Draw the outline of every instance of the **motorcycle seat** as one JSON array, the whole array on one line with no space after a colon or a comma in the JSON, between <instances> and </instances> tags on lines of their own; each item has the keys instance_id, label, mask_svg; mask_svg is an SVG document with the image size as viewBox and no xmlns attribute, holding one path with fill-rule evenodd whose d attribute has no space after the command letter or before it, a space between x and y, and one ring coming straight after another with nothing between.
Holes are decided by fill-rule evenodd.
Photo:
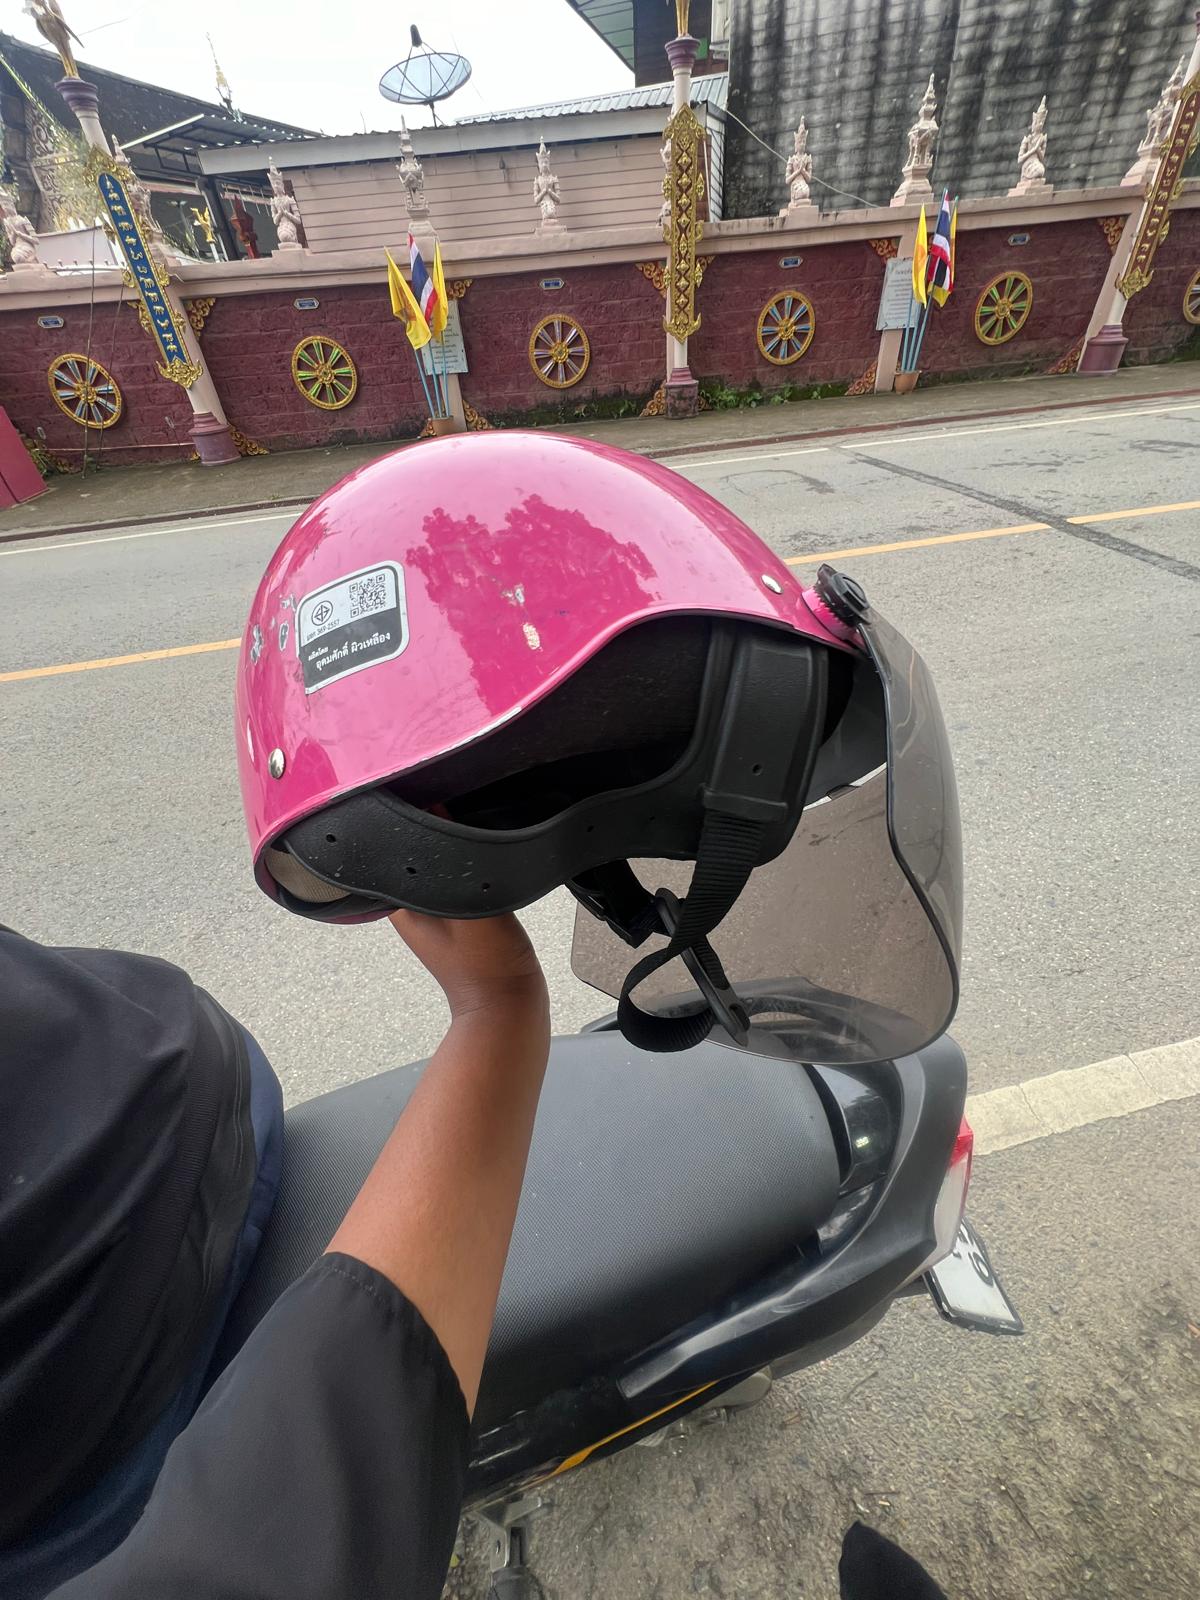
<instances>
[{"instance_id":1,"label":"motorcycle seat","mask_svg":"<svg viewBox=\"0 0 1200 1600\"><path fill-rule=\"evenodd\" d=\"M477 1406L476 1426L483 1430L557 1390L606 1372L684 1326L789 1257L831 1215L840 1183L836 1147L819 1097L803 1067L706 1043L684 1054L656 1055L636 1051L616 1032L555 1039ZM319 1256L368 1173L424 1068L418 1062L342 1088L288 1110L282 1183L256 1262L227 1323L222 1359L229 1359L279 1295Z\"/></svg>"}]
</instances>

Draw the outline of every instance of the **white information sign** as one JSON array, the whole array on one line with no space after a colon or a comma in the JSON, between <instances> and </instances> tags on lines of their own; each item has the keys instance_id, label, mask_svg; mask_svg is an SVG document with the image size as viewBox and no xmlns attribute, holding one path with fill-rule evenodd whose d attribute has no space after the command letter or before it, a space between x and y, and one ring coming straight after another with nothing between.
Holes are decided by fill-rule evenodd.
<instances>
[{"instance_id":1,"label":"white information sign","mask_svg":"<svg viewBox=\"0 0 1200 1600\"><path fill-rule=\"evenodd\" d=\"M908 323L911 300L912 278L912 258L892 258L886 262L885 276L876 323L877 331L903 329Z\"/></svg>"},{"instance_id":2,"label":"white information sign","mask_svg":"<svg viewBox=\"0 0 1200 1600\"><path fill-rule=\"evenodd\" d=\"M444 332L444 344L447 372L463 374L469 372L459 312L459 302L453 299L450 303L447 323ZM438 373L442 372L442 353L436 342L431 340L419 351L427 376L433 372L433 364L436 359Z\"/></svg>"}]
</instances>

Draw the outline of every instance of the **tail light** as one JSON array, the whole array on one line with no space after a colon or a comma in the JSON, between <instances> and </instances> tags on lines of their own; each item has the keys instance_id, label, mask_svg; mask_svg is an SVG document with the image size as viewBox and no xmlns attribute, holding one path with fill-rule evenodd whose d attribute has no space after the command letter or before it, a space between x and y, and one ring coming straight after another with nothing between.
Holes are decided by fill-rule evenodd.
<instances>
[{"instance_id":1,"label":"tail light","mask_svg":"<svg viewBox=\"0 0 1200 1600\"><path fill-rule=\"evenodd\" d=\"M936 1245L910 1282L951 1254L964 1214L972 1166L974 1135L968 1123L963 1117L935 1204L933 1220Z\"/></svg>"},{"instance_id":2,"label":"tail light","mask_svg":"<svg viewBox=\"0 0 1200 1600\"><path fill-rule=\"evenodd\" d=\"M932 1266L951 1252L964 1214L973 1160L973 1131L964 1116L961 1123L934 1209L934 1226L936 1249L926 1266Z\"/></svg>"}]
</instances>

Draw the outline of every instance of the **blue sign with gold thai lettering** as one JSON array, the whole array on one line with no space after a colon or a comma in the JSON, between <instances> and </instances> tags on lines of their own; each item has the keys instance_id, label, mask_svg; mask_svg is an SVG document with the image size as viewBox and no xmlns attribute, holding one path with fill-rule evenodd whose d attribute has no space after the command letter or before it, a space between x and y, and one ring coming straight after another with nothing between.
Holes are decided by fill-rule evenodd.
<instances>
[{"instance_id":1,"label":"blue sign with gold thai lettering","mask_svg":"<svg viewBox=\"0 0 1200 1600\"><path fill-rule=\"evenodd\" d=\"M168 301L156 271L156 266L144 239L134 211L120 179L111 173L102 171L97 176L97 183L133 280L148 315L150 329L162 352L165 362L164 375L173 378L187 386L194 380L195 367L181 339ZM183 369L179 372L171 371L176 367Z\"/></svg>"}]
</instances>

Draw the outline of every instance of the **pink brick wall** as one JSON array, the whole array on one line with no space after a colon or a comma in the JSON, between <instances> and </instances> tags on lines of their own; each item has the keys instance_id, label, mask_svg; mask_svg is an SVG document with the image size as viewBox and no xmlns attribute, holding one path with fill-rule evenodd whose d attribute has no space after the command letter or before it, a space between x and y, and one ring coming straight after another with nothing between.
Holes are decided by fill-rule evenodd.
<instances>
[{"instance_id":1,"label":"pink brick wall","mask_svg":"<svg viewBox=\"0 0 1200 1600\"><path fill-rule=\"evenodd\" d=\"M1183 315L1183 299L1186 286L1200 268L1200 208L1174 213L1167 239L1161 244L1155 259L1154 274L1149 286L1129 302L1124 322L1129 341L1125 359L1132 363L1166 360L1184 344L1194 340L1200 343L1200 328L1187 322Z\"/></svg>"},{"instance_id":2,"label":"pink brick wall","mask_svg":"<svg viewBox=\"0 0 1200 1600\"><path fill-rule=\"evenodd\" d=\"M462 380L464 397L485 415L511 415L546 406L570 408L594 396L626 393L645 399L662 380L665 358L663 298L632 262L476 279L460 305L470 371ZM543 385L532 369L528 357L529 337L542 317L561 314L573 317L587 334L591 349L590 365L582 380L564 391ZM562 289L542 289L542 279L563 279Z\"/></svg>"},{"instance_id":3,"label":"pink brick wall","mask_svg":"<svg viewBox=\"0 0 1200 1600\"><path fill-rule=\"evenodd\" d=\"M318 287L318 309L297 311L294 290L219 296L199 343L232 423L272 449L413 436L426 417L411 349L389 311L383 283ZM499 422L558 412L567 417L599 396L625 396L638 406L662 380L665 355L662 295L631 262L476 278L460 305L470 369L462 381L464 396L482 415ZM690 347L696 375L737 388L850 382L861 375L877 355L876 314L885 264L866 241L852 241L802 250L799 268L781 267L781 249L723 255L710 262L697 299L703 322ZM964 232L959 239L958 283L947 308L933 311L921 363L931 377L1046 369L1083 334L1110 259L1104 235L1095 219ZM88 441L112 462L178 457L192 419L186 396L156 374L153 347L129 306L97 306L91 333L93 353L118 377L126 410L117 427ZM87 348L88 308L47 304L34 310L0 312L0 401L24 433L43 426L49 447L77 461L84 431L56 411L45 378L54 355ZM1129 360L1163 359L1193 335L1180 310L1184 286L1200 265L1200 209L1176 214L1150 287L1128 308ZM359 368L359 392L347 407L330 413L308 404L292 382L290 366L295 343L314 332L337 338ZM554 390L538 381L527 358L530 334L541 317L557 313L572 315L590 337L592 361L584 378L568 390ZM817 329L807 354L786 368L767 363L756 349L755 328L761 307L773 294L794 287L809 296ZM973 319L978 295L991 278L1009 268L1025 272L1034 283L1034 308L1023 330L1004 346L988 347L975 338ZM66 319L62 330L41 330L36 316L56 310ZM541 278L562 277L562 289L542 289ZM1030 235L1027 245L1008 242L1020 231Z\"/></svg>"},{"instance_id":4,"label":"pink brick wall","mask_svg":"<svg viewBox=\"0 0 1200 1600\"><path fill-rule=\"evenodd\" d=\"M132 307L98 304L92 317L89 337L89 308L85 305L56 306L51 300L35 309L0 313L0 396L15 426L31 437L40 424L49 449L78 464L86 440L89 457L119 462L177 459L190 451L191 410L184 391L162 379L155 368L155 347L140 327ZM87 430L64 415L52 401L48 384L48 367L60 354L89 352L113 374L123 395L123 415L111 429ZM45 330L38 327L38 315L59 314L65 321L62 329ZM171 442L176 437L186 445L186 451Z\"/></svg>"},{"instance_id":5,"label":"pink brick wall","mask_svg":"<svg viewBox=\"0 0 1200 1600\"><path fill-rule=\"evenodd\" d=\"M413 356L400 323L392 318L384 284L326 287L315 293L320 305L315 310L297 311L294 291L218 297L201 337L201 350L231 419L246 434L273 449L292 448L413 436L427 415ZM291 375L292 354L299 340L314 334L338 340L352 357L358 372L358 392L347 405L333 412L311 405L298 390Z\"/></svg>"},{"instance_id":6,"label":"pink brick wall","mask_svg":"<svg viewBox=\"0 0 1200 1600\"><path fill-rule=\"evenodd\" d=\"M819 246L802 252L764 251L718 256L709 264L696 299L702 325L689 344L689 360L697 377L740 389L757 385L767 390L793 385L850 382L859 377L877 354L878 340L875 323L886 264L866 241ZM776 294L796 289L808 298L814 311L814 337L806 353L785 367L768 362L757 349L756 328L763 306ZM780 262L785 254L800 254L799 268L784 268Z\"/></svg>"},{"instance_id":7,"label":"pink brick wall","mask_svg":"<svg viewBox=\"0 0 1200 1600\"><path fill-rule=\"evenodd\" d=\"M925 373L960 376L1042 371L1066 354L1086 329L1110 261L1109 247L1097 220L1090 218L1076 221L960 232L957 239L955 288L945 307L932 309L919 364ZM977 338L973 322L980 295L995 276L1021 271L1033 284L1033 307L1022 329L1003 345L986 345ZM1027 234L1027 244L1009 242Z\"/></svg>"}]
</instances>

